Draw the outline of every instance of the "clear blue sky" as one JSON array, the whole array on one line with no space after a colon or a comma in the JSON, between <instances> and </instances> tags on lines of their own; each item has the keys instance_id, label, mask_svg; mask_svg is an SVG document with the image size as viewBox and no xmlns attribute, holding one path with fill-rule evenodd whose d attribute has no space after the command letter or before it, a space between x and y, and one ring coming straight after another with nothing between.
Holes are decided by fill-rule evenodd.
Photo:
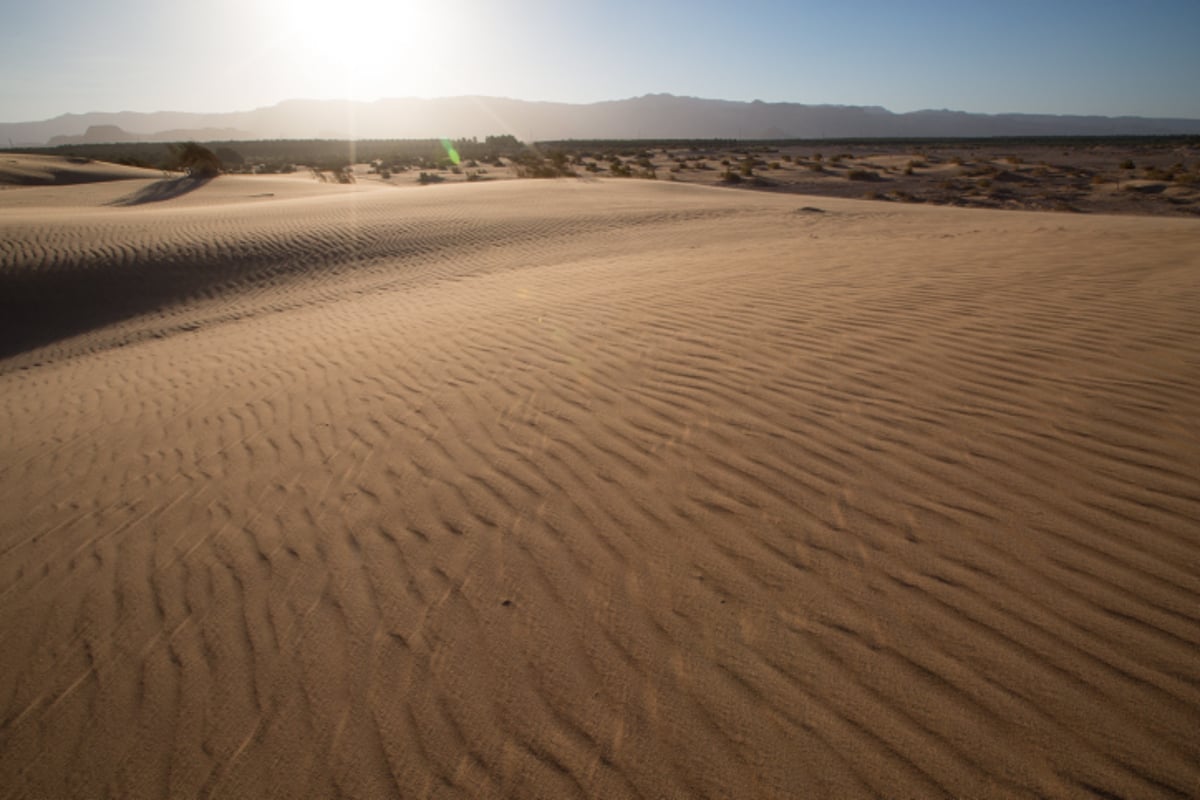
<instances>
[{"instance_id":1,"label":"clear blue sky","mask_svg":"<svg viewBox=\"0 0 1200 800\"><path fill-rule=\"evenodd\" d=\"M249 109L292 98L496 95L532 100L588 102L662 92L713 98L884 106L896 112L940 107L968 111L1200 117L1200 0L1008 0L1004 2L868 0L860 2L661 2L541 0L331 0L5 0L0 29L0 122L31 121L73 111L228 111Z\"/></svg>"}]
</instances>

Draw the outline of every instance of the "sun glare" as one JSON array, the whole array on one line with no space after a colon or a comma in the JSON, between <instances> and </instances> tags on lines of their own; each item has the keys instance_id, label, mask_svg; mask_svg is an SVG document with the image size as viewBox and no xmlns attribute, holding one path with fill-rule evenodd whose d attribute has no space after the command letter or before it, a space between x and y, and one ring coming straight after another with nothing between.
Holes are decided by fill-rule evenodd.
<instances>
[{"instance_id":1,"label":"sun glare","mask_svg":"<svg viewBox=\"0 0 1200 800\"><path fill-rule=\"evenodd\" d=\"M408 94L425 95L438 90L439 77L453 64L461 66L466 35L459 23L461 6L423 2L389 2L385 0L342 0L332 3L315 0L268 0L277 34L275 49L315 93L332 94L358 99Z\"/></svg>"}]
</instances>

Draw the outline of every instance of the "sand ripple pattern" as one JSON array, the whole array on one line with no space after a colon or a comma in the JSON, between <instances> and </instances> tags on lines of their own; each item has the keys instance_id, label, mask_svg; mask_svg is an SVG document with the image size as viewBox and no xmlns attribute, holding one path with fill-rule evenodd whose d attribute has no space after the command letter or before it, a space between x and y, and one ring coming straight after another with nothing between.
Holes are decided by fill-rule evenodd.
<instances>
[{"instance_id":1,"label":"sand ripple pattern","mask_svg":"<svg viewBox=\"0 0 1200 800\"><path fill-rule=\"evenodd\" d=\"M74 331L56 329L0 366L0 797L1194 797L1200 795L1200 257L1194 221L977 212L818 200L826 213L798 213L796 199L644 183L561 183L453 187L181 208L102 209L54 224L0 217L0 272L32 297L115 273L125 292L150 279L160 296Z\"/></svg>"}]
</instances>

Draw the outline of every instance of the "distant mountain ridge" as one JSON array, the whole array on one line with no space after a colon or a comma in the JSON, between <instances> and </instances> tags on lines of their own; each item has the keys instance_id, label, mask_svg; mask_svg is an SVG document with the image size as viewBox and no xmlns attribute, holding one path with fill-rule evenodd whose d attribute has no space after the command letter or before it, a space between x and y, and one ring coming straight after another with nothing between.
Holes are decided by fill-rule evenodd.
<instances>
[{"instance_id":1,"label":"distant mountain ridge","mask_svg":"<svg viewBox=\"0 0 1200 800\"><path fill-rule=\"evenodd\" d=\"M256 139L261 138L248 132L230 128L175 129L146 134L131 133L116 125L90 125L82 135L56 135L51 137L47 144L53 146L76 144L100 144L134 142L175 142L187 140L201 141L218 141Z\"/></svg>"},{"instance_id":2,"label":"distant mountain ridge","mask_svg":"<svg viewBox=\"0 0 1200 800\"><path fill-rule=\"evenodd\" d=\"M574 139L636 139L929 138L1041 136L1200 135L1200 120L1033 114L984 114L936 109L897 114L880 107L728 101L658 94L621 100L582 104L538 102L493 97L401 98L368 102L331 100L290 100L250 111L219 113L135 112L68 114L40 122L0 123L0 145L27 146L134 141L227 140L327 138L332 139L455 138L509 133L524 141Z\"/></svg>"}]
</instances>

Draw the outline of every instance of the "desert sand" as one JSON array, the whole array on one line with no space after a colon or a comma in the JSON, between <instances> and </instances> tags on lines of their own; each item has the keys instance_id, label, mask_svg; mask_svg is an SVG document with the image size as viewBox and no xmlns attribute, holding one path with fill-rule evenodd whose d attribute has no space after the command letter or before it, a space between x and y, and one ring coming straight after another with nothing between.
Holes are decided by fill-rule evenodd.
<instances>
[{"instance_id":1,"label":"desert sand","mask_svg":"<svg viewBox=\"0 0 1200 800\"><path fill-rule=\"evenodd\" d=\"M656 181L558 179L414 187L320 184L306 177L226 176L198 185L137 180L0 190L0 798L597 797L1200 797L1200 221L982 210L752 192Z\"/></svg>"}]
</instances>

